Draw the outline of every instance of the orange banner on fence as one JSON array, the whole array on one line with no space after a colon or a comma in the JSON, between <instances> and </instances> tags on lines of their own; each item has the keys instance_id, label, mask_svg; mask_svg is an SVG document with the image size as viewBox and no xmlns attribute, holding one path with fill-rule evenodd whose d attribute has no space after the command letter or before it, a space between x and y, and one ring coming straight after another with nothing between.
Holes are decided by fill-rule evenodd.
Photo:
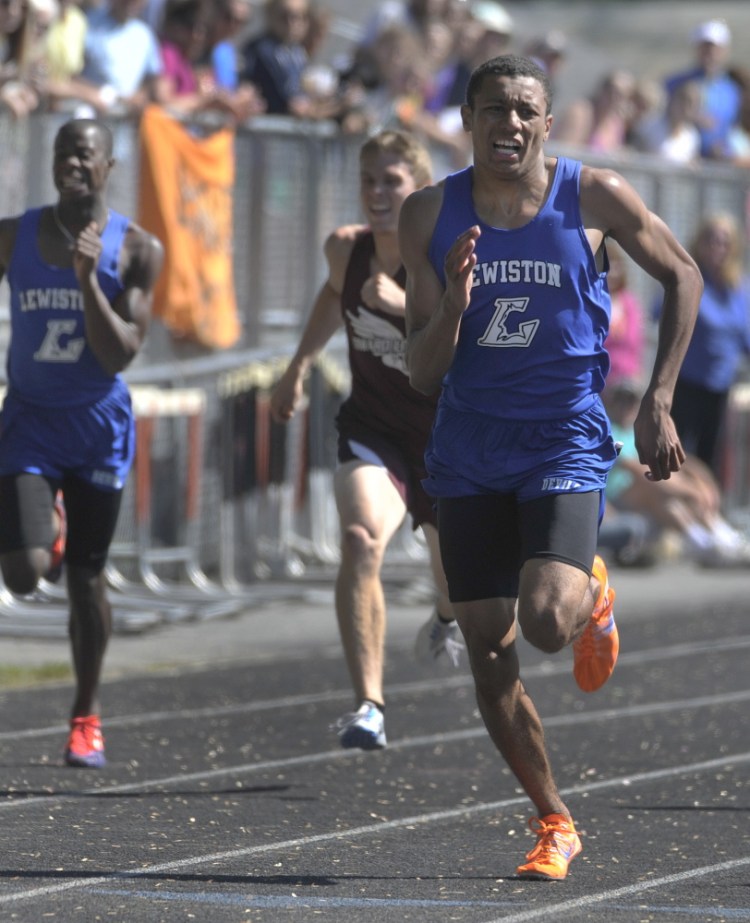
<instances>
[{"instance_id":1,"label":"orange banner on fence","mask_svg":"<svg viewBox=\"0 0 750 923\"><path fill-rule=\"evenodd\" d=\"M234 179L234 131L222 129L205 138L193 137L183 125L157 106L148 106L143 114L141 124L141 163L139 197L139 223L164 243L165 263L154 293L154 312L176 338L186 338L212 348L229 347L239 339L240 331L232 272L232 194Z\"/></svg>"}]
</instances>

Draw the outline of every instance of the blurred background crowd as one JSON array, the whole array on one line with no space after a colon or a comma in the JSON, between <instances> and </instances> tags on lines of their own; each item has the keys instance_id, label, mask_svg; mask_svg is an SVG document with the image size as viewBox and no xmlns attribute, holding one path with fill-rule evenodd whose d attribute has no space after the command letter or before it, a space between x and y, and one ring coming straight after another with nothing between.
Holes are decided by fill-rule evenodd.
<instances>
[{"instance_id":1,"label":"blurred background crowd","mask_svg":"<svg viewBox=\"0 0 750 923\"><path fill-rule=\"evenodd\" d=\"M559 28L521 35L509 8L492 0L393 0L361 5L358 18L350 20L350 41L342 42L341 20L323 0L1 0L0 15L2 42L0 101L17 118L38 110L68 108L80 112L137 114L147 102L158 102L186 115L212 109L240 122L261 114L335 120L345 132L370 132L386 126L409 127L446 148L451 166L463 166L470 155L458 114L468 75L479 62L502 52L529 54L547 69L557 90L565 89L571 54L571 37ZM564 105L557 109L552 141L605 153L632 150L653 153L682 164L707 158L750 167L750 68L734 52L731 22L709 18L685 31L683 66L658 73L658 64L647 73L620 60L575 98L562 92ZM334 22L337 44L330 42Z\"/></svg>"}]
</instances>

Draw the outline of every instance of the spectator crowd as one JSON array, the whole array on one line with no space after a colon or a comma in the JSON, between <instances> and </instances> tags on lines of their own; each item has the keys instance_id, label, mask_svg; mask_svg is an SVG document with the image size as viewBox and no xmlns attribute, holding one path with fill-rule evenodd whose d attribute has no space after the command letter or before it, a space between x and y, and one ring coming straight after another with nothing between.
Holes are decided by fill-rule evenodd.
<instances>
[{"instance_id":1,"label":"spectator crowd","mask_svg":"<svg viewBox=\"0 0 750 923\"><path fill-rule=\"evenodd\" d=\"M114 112L136 115L147 102L158 102L186 115L211 109L240 122L262 113L338 121L343 131L370 133L386 128L407 128L445 149L451 166L463 166L470 156L461 124L460 107L469 73L478 63L500 53L517 52L531 56L547 70L554 85L564 80L568 39L556 31L520 39L508 9L494 0L386 0L378 5L344 58L331 63L322 56L332 17L323 0L23 0L6 0L0 7L0 101L17 118L36 110L63 108L98 115ZM707 158L750 166L750 71L733 58L729 24L716 18L699 24L690 36L691 58L679 72L644 78L618 64L592 87L591 92L556 113L551 141L608 154L638 149L684 164Z\"/></svg>"}]
</instances>

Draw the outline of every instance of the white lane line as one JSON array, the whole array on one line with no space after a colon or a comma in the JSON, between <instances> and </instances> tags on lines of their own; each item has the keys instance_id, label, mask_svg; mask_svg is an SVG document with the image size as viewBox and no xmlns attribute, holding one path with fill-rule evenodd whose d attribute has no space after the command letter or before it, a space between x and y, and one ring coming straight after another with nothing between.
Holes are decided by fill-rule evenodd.
<instances>
[{"instance_id":1,"label":"white lane line","mask_svg":"<svg viewBox=\"0 0 750 923\"><path fill-rule=\"evenodd\" d=\"M133 871L121 871L93 878L81 878L26 890L0 896L0 905L29 900L79 888L89 888L117 880L137 880L146 876L173 872L214 862L225 862L283 850L292 851L320 843L381 834L388 831L464 818L527 803L529 799L524 795L498 801L437 811L358 827L195 856L153 865ZM632 786L657 780L735 766L750 762L750 751L716 759L586 783L561 789L562 797L584 794L622 786ZM694 874L709 874L714 870L728 870L736 864L750 864L749 858L720 864L661 879L665 882ZM652 881L605 893L607 897L593 896L579 900L607 900L610 896L617 898L655 885ZM490 923L516 923L537 917L504 918ZM575 902L571 901L571 909L575 909Z\"/></svg>"},{"instance_id":2,"label":"white lane line","mask_svg":"<svg viewBox=\"0 0 750 923\"><path fill-rule=\"evenodd\" d=\"M239 714L250 714L285 708L293 708L333 701L347 701L351 699L351 689L338 689L324 692L287 696L232 705L170 711L154 711L146 714L106 717L106 727L138 727L165 720L195 720ZM685 657L750 648L750 636L737 636L714 641L678 644L659 648L623 653L619 655L617 669ZM467 673L455 676L442 676L434 679L388 685L385 690L389 699L399 695L409 695L469 687L473 685L473 678ZM522 669L523 678L544 678L569 673L571 669L570 657L563 657L554 662L548 660ZM40 728L0 732L0 741L56 736L67 733L69 729L67 723Z\"/></svg>"},{"instance_id":3,"label":"white lane line","mask_svg":"<svg viewBox=\"0 0 750 923\"><path fill-rule=\"evenodd\" d=\"M564 914L602 903L615 901L623 898L636 896L648 890L664 887L694 879L727 872L737 868L750 866L750 857L744 857L665 876L631 885L557 903L551 903L535 909L496 918L485 923L528 923L532 921L550 919L557 921ZM633 910L641 910L634 907Z\"/></svg>"},{"instance_id":4,"label":"white lane line","mask_svg":"<svg viewBox=\"0 0 750 923\"><path fill-rule=\"evenodd\" d=\"M71 799L139 791L145 792L171 785L214 779L226 776L241 775L342 760L361 755L359 751L337 749L333 750L243 764L190 773L186 773L112 786L93 788L47 796L33 796L0 802L0 811L38 806L45 807ZM624 708L565 714L543 718L545 728L576 726L589 723L605 722L705 707L725 706L750 700L750 689L739 692L631 706ZM388 749L394 751L458 742L487 736L483 725L458 731L416 736L389 742Z\"/></svg>"}]
</instances>

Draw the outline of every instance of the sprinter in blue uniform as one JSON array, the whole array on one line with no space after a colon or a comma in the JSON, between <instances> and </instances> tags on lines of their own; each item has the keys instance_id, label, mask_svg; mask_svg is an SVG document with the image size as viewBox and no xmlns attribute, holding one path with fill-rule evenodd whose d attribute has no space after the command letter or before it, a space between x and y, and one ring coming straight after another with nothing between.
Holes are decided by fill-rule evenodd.
<instances>
[{"instance_id":1,"label":"sprinter in blue uniform","mask_svg":"<svg viewBox=\"0 0 750 923\"><path fill-rule=\"evenodd\" d=\"M16 594L29 594L50 570L52 548L64 509L67 520L65 567L70 608L69 630L77 684L65 760L71 766L98 768L105 763L98 694L102 662L111 631L111 611L106 595L104 569L118 514L123 487L134 454L134 421L128 389L120 374L136 355L148 328L153 288L163 261L163 247L157 239L106 206L106 183L114 163L112 134L103 123L78 118L63 124L54 141L53 170L58 202L0 221L0 277L7 275L11 296L11 336L7 359L7 390L0 418L0 566L6 586ZM64 506L54 507L58 493Z\"/></svg>"},{"instance_id":2,"label":"sprinter in blue uniform","mask_svg":"<svg viewBox=\"0 0 750 923\"><path fill-rule=\"evenodd\" d=\"M521 679L515 642L516 620L528 642L549 654L573 643L575 679L585 692L600 688L613 671L620 645L613 616L614 590L609 586L605 564L595 553L606 477L617 455L600 397L609 365L605 344L609 321L606 240L610 236L664 288L664 305L654 369L634 428L645 475L659 481L679 469L685 457L670 416L673 387L694 326L702 282L696 265L667 228L619 174L544 154L552 122L550 85L546 74L529 59L506 55L481 64L471 76L462 113L464 128L472 137L474 165L408 197L400 218L400 246L407 272L407 360L412 384L423 393L442 391L426 456L426 490L437 499L439 539L452 604L467 644L480 710L491 737L538 811L531 824L538 841L516 873L523 878L561 879L582 846L569 810L558 792L546 750L541 722Z\"/></svg>"}]
</instances>

